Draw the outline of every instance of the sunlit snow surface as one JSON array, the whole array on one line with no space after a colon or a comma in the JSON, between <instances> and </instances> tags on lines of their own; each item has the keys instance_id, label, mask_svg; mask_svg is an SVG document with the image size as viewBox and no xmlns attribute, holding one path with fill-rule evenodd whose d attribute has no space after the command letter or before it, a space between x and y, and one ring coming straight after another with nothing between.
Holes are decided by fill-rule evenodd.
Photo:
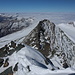
<instances>
[{"instance_id":1,"label":"sunlit snow surface","mask_svg":"<svg viewBox=\"0 0 75 75\"><path fill-rule=\"evenodd\" d=\"M52 71L49 69L45 68L42 66L40 66L42 65L38 63L39 62L43 64L44 65L45 65L44 60L45 59L42 54L41 54L37 51L32 48L31 48L28 46L27 46L23 48L18 52L17 53L15 52L10 56L9 57L9 61L10 65L8 66L13 66L14 67L17 62L19 62L18 67L18 71L15 72L14 75L26 75L24 74L29 75L64 75L62 74L67 75L73 73L75 73L75 71L73 71L73 70L69 68L61 70L58 70ZM6 69L2 67L0 68L0 72L4 71ZM31 71L29 73L27 67L29 64L30 68ZM27 58L28 56L30 59L30 60ZM37 64L35 61L38 61ZM37 65L39 64L39 66Z\"/></svg>"},{"instance_id":2,"label":"sunlit snow surface","mask_svg":"<svg viewBox=\"0 0 75 75\"><path fill-rule=\"evenodd\" d=\"M45 64L44 61L45 58L36 51L36 52L31 48L27 46L26 47L21 49L18 53L14 52L14 55L13 53L10 57L9 55L9 59L10 65L8 66L12 66L14 67L17 62L19 62L18 67L18 71L13 74L16 75L68 75L72 73L75 73L75 71L70 68L69 68L62 70L58 70L52 71L49 69L47 69L43 67L40 66L42 65L38 65L38 63L39 62L43 61L42 62L42 64ZM16 40L18 42L22 42L22 41L26 35L28 35L37 25L39 21L44 19L48 19L52 22L53 22L57 25L59 24L61 24L59 26L61 29L62 27L62 31L63 30L70 36L74 38L75 38L74 34L73 36L75 29L74 31L70 28L67 26L64 28L64 26L66 25L62 24L59 23L66 23L73 21L75 21L75 15L74 13L70 14L72 13L65 14L67 13L62 14L64 13L43 13L37 14L39 13L35 14L32 14L34 13L30 14L25 13L23 14L19 14L19 17L17 18L24 17L30 17L34 18L33 24L29 26L29 27L17 32L11 34L3 37L1 38L0 39L0 47L1 47L13 40ZM30 65L31 72L28 72L26 66L29 65ZM1 67L0 69L0 73L6 69L6 68ZM66 30L69 29L73 32L71 35L71 32ZM35 60L36 58L36 61L33 61ZM36 63L37 60L38 62ZM7 15L9 15L8 13Z\"/></svg>"},{"instance_id":3,"label":"sunlit snow surface","mask_svg":"<svg viewBox=\"0 0 75 75\"><path fill-rule=\"evenodd\" d=\"M75 44L75 27L73 25L62 23L63 24L59 24L58 26L63 32L64 30L64 32Z\"/></svg>"},{"instance_id":4,"label":"sunlit snow surface","mask_svg":"<svg viewBox=\"0 0 75 75\"><path fill-rule=\"evenodd\" d=\"M1 47L8 43L12 40L16 40L21 39L25 36L29 34L31 31L32 30L36 27L39 22L40 21L44 19L46 19L50 20L50 21L55 23L57 25L61 23L65 23L74 22L75 20L75 13L19 13L17 14L11 13L7 14L9 13L5 14L8 16L10 15L11 17L11 15L15 16L18 15L18 19L22 18L22 17L26 18L30 18L29 17L35 20L33 21L32 25L29 26L29 27L22 30L14 33L1 38L0 39L0 47Z\"/></svg>"}]
</instances>

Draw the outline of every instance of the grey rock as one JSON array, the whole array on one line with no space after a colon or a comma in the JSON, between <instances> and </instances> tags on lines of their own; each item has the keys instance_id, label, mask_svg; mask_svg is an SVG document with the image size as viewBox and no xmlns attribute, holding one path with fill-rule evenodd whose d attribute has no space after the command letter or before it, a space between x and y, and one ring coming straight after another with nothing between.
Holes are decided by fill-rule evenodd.
<instances>
[{"instance_id":1,"label":"grey rock","mask_svg":"<svg viewBox=\"0 0 75 75\"><path fill-rule=\"evenodd\" d=\"M4 59L0 59L0 67L3 65Z\"/></svg>"}]
</instances>

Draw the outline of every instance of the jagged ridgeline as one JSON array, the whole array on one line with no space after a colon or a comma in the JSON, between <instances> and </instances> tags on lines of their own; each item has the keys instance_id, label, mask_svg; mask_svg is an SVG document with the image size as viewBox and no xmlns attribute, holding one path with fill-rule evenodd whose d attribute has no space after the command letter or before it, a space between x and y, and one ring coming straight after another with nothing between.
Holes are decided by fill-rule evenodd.
<instances>
[{"instance_id":1,"label":"jagged ridgeline","mask_svg":"<svg viewBox=\"0 0 75 75\"><path fill-rule=\"evenodd\" d=\"M15 16L8 16L10 17L6 16L0 15L0 37L2 37L12 33L15 32L22 30L22 29L27 27L32 24L33 20L31 17L27 18L22 18L18 19L18 16L13 17Z\"/></svg>"},{"instance_id":2,"label":"jagged ridgeline","mask_svg":"<svg viewBox=\"0 0 75 75\"><path fill-rule=\"evenodd\" d=\"M52 31L54 37L55 32L55 24L46 19L45 19L41 21L40 21L38 25L27 35L23 41L24 43L40 51L44 56L48 56L50 54L51 50L51 49L50 42L51 44L50 38L53 36L50 36L50 35ZM54 43L54 40L52 40L53 42L51 43Z\"/></svg>"}]
</instances>

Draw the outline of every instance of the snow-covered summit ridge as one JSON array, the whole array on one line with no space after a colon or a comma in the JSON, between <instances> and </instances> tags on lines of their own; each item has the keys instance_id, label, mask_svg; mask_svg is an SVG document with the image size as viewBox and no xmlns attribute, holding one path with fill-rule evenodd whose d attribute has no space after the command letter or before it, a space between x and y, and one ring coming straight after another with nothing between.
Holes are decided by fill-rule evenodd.
<instances>
[{"instance_id":1,"label":"snow-covered summit ridge","mask_svg":"<svg viewBox=\"0 0 75 75\"><path fill-rule=\"evenodd\" d=\"M12 40L16 40L17 42L22 42L25 36L28 35L35 27L38 24L38 21L35 22L34 24L32 24L33 25L28 27L28 29L24 29L15 33L11 34L2 38L0 38L0 44L1 44L1 46L3 46L6 45L7 43L10 43L10 41L12 41ZM50 73L48 74L47 68L46 70L44 70L39 68L40 69L40 71L42 71L42 73L41 72L40 73L38 73L39 70L38 69L39 66L37 65L37 66L35 66L37 62L38 63L37 60L35 62L36 62L35 64L33 65L34 67L31 68L34 70L34 67L35 67L36 70L36 75L38 74L39 75L39 74L45 74L48 75L55 72L56 73L55 71L52 72L51 70ZM72 50L70 52L67 51L67 53L66 53L66 47L65 46L63 46L65 48L64 52L66 55L69 55L73 57L74 56L74 53L71 53L72 52ZM60 59L55 56L54 56L54 59L56 57L56 61L59 65L63 66L61 64L59 64L60 61L57 60L57 59ZM26 55L26 57L28 60L31 60L32 58L29 57L29 56ZM56 65L55 60L52 59L52 62L54 63L54 65ZM43 26L45 24L45 26L46 26L47 23L48 21L43 23ZM73 67L73 63L74 61L69 62L69 64L72 64ZM23 74L22 70L20 71L20 75ZM61 45L61 41L56 42ZM24 75L28 71L24 70ZM72 46L70 47L70 45L68 45L69 47L67 50L70 48L72 48ZM69 68L68 70L70 70L73 73L72 69ZM41 37L41 41L43 42L42 37ZM35 75L35 72L34 73L32 73L32 75ZM46 40L48 44L50 42ZM61 40L59 39L59 36L57 40ZM60 54L59 52L61 51L57 52L57 55L58 53ZM46 28L47 29L47 27L44 27L44 29ZM50 35L52 36L51 38L55 36ZM29 50L29 48L27 48L27 50ZM21 67L21 69L23 68L20 66L19 68ZM42 48L44 47L41 45ZM53 40L54 38L50 40ZM70 54L67 54L67 53L70 53ZM19 17L19 19L21 18ZM47 37L45 37L47 39ZM52 45L54 47L54 45ZM59 50L61 49L59 48ZM62 58L61 59L63 61ZM72 58L74 60L74 58ZM70 61L69 59L68 61ZM45 71L44 73L43 71ZM60 33L60 34L62 34ZM30 40L32 40L30 39ZM67 41L65 43L66 43ZM47 48L46 49L47 50ZM71 54L73 54L71 55ZM59 73L59 71L58 72ZM57 74L57 75L59 75ZM39 15L40 16L40 15ZM48 16L49 16L49 15ZM49 23L48 23L49 24ZM62 29L62 28L61 28ZM30 31L29 31L30 30ZM17 35L16 35L17 34ZM13 37L14 36L14 37ZM12 38L11 38L12 37ZM34 42L33 42L34 43ZM60 42L60 43L59 42ZM53 43L52 43L53 44ZM65 45L65 44L64 44ZM35 46L34 46L35 47ZM26 48L25 48L26 49ZM62 50L63 51L63 50ZM53 52L52 52L53 53ZM16 55L16 54L15 54ZM73 55L73 56L72 55ZM12 56L13 57L13 56ZM70 58L70 57L69 57ZM34 59L33 59L34 60ZM16 63L15 63L16 64ZM39 63L40 64L40 63ZM57 65L58 66L58 65ZM67 69L66 69L67 70ZM37 70L38 70L38 71ZM64 71L64 70L63 70ZM67 72L67 71L66 71ZM46 73L47 72L47 73ZM31 74L31 73L30 74ZM60 75L61 75L61 74Z\"/></svg>"},{"instance_id":2,"label":"snow-covered summit ridge","mask_svg":"<svg viewBox=\"0 0 75 75\"><path fill-rule=\"evenodd\" d=\"M26 46L19 51L17 53L15 52L10 56L9 56L5 58L4 56L4 59L9 58L8 63L9 61L9 66L7 68L3 68L3 65L0 69L0 72L2 72L6 69L11 66L12 66L13 75L22 75L20 74L25 75L25 74L28 75L43 75L41 74L46 75L64 75L62 74L67 75L68 75L72 73L75 73L72 69L68 68L63 70L58 70L52 71L46 67L48 66L46 65L44 59L45 61L45 57L40 53L36 50L33 50L35 49L28 47L30 46ZM18 61L18 63L17 67L18 67L17 71L13 71L16 70L13 68L17 65L15 65ZM8 74L12 74L9 72L8 70ZM29 68L26 67L29 66ZM2 75L3 73L0 74ZM29 70L30 68L30 72Z\"/></svg>"},{"instance_id":3,"label":"snow-covered summit ridge","mask_svg":"<svg viewBox=\"0 0 75 75\"><path fill-rule=\"evenodd\" d=\"M0 38L0 48L7 44L7 43L10 43L11 41L20 41L21 42L22 41L21 39L22 39L31 32L31 30L33 30L37 25L38 24L38 21L36 20L33 21L33 23L30 25L29 26L18 31ZM31 17L30 20L31 20ZM21 40L21 41L20 40Z\"/></svg>"},{"instance_id":4,"label":"snow-covered summit ridge","mask_svg":"<svg viewBox=\"0 0 75 75\"><path fill-rule=\"evenodd\" d=\"M75 41L74 35L75 31L72 30L75 30L75 27L72 25L68 24L64 24L56 25L48 20L46 19L41 21L40 21L38 25L27 35L23 41L24 43L40 51L44 56L48 57L54 61L58 63L59 63L59 67L60 65L65 68L69 67L73 67L75 59L75 54L74 56L75 50L75 44L73 40L70 38L74 38ZM53 59L56 58L55 60Z\"/></svg>"},{"instance_id":5,"label":"snow-covered summit ridge","mask_svg":"<svg viewBox=\"0 0 75 75\"><path fill-rule=\"evenodd\" d=\"M71 22L67 24L65 23L64 25L64 23L57 25L63 32L64 30L64 32L75 44L75 34L74 36L75 32L75 22Z\"/></svg>"}]
</instances>

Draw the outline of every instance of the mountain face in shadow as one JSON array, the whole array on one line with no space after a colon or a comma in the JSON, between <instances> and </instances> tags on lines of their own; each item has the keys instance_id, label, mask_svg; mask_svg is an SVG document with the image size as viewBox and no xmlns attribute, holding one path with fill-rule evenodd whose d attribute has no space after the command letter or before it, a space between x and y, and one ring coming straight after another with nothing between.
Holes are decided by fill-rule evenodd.
<instances>
[{"instance_id":1,"label":"mountain face in shadow","mask_svg":"<svg viewBox=\"0 0 75 75\"><path fill-rule=\"evenodd\" d=\"M40 51L44 56L48 56L49 55L51 50L50 45L51 40L50 39L51 35L50 37L51 32L50 34L50 29L52 29L54 34L53 35L55 34L54 30L55 32L55 27L54 23L53 23L46 19L45 19L41 21L40 21L38 25L26 36L23 42L28 45Z\"/></svg>"}]
</instances>

